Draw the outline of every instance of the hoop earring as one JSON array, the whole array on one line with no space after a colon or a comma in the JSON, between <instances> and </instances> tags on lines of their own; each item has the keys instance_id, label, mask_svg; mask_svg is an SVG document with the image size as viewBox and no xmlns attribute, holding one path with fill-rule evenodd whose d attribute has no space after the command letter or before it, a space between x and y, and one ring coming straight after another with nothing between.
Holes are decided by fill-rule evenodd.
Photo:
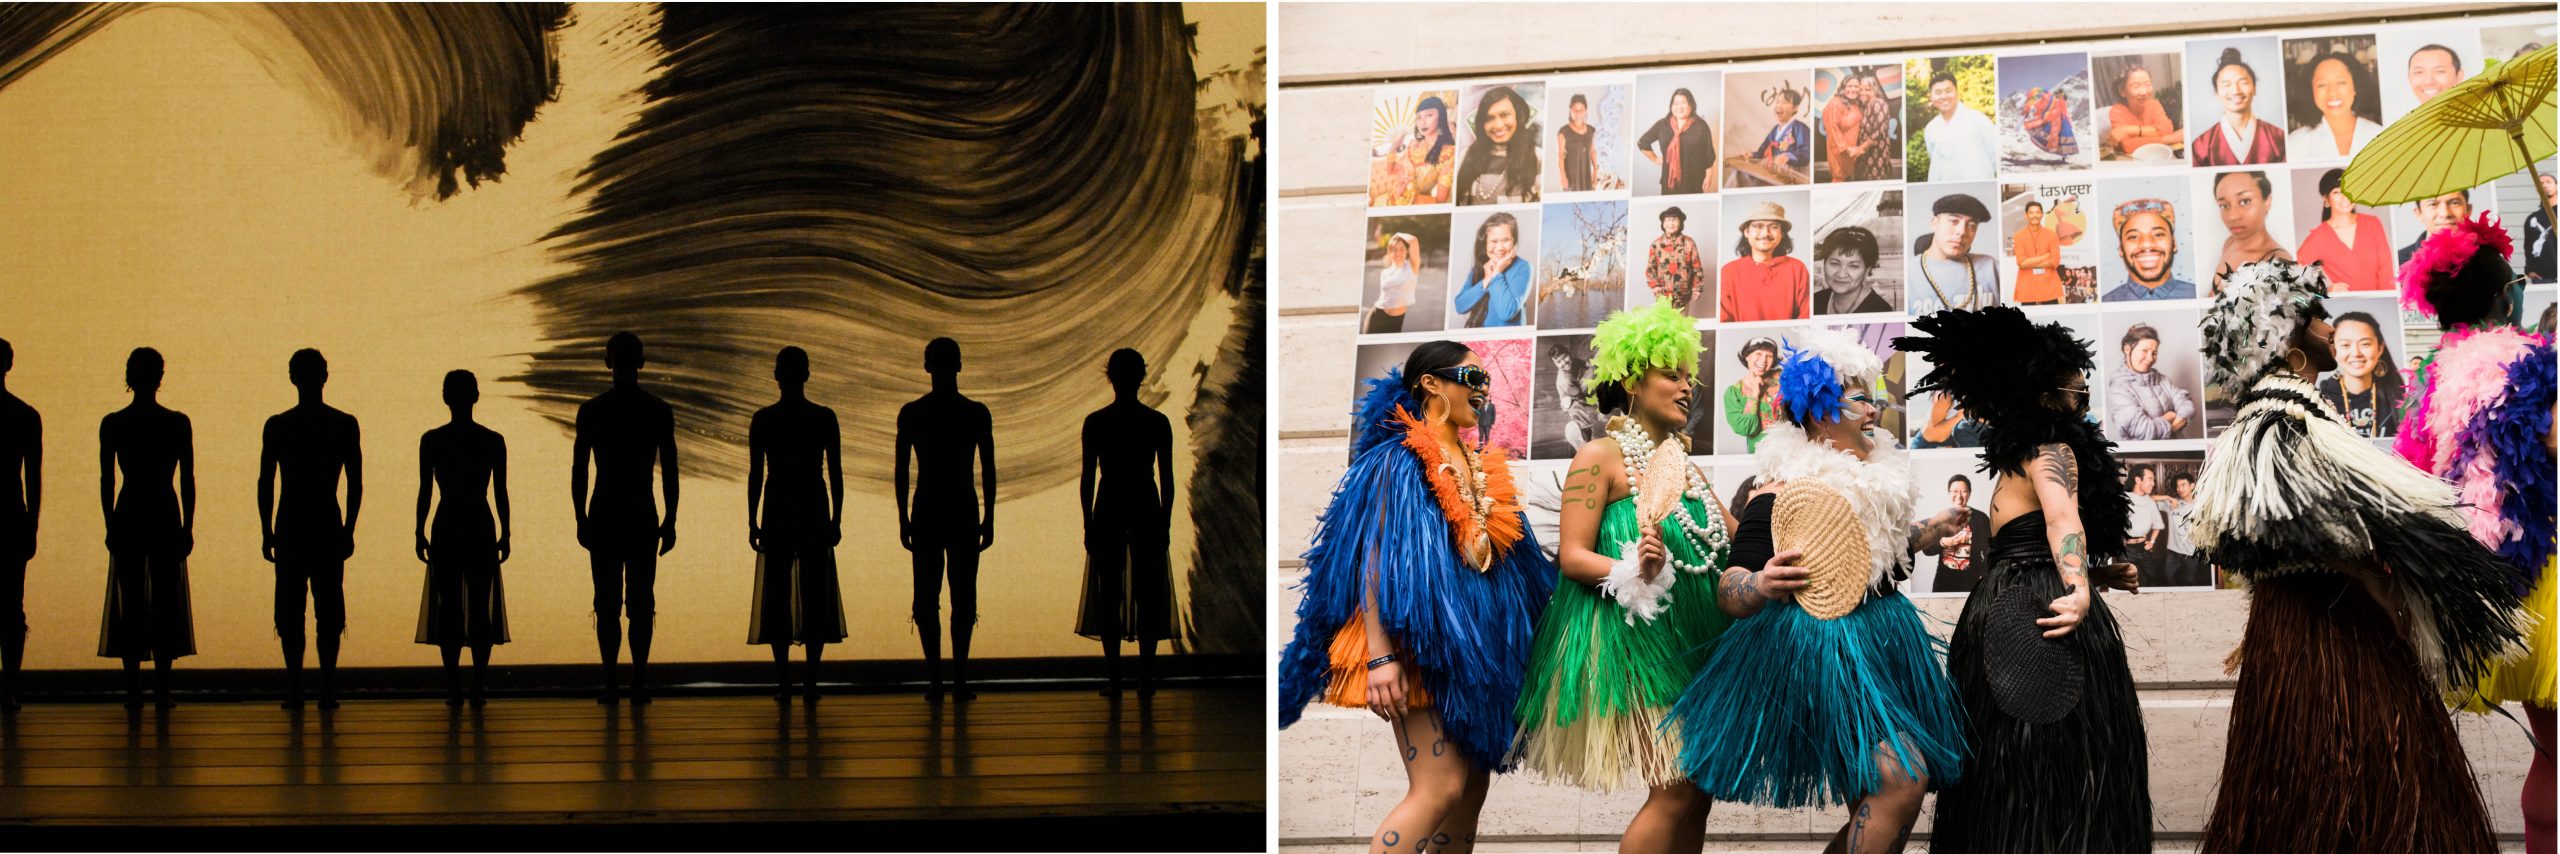
<instances>
[{"instance_id":1,"label":"hoop earring","mask_svg":"<svg viewBox=\"0 0 2560 854\"><path fill-rule=\"evenodd\" d=\"M2285 363L2287 370L2297 376L2301 376L2307 368L2307 353L2297 347L2290 347L2287 352ZM2303 356L2303 366L2297 367L2293 357L2297 355Z\"/></svg>"}]
</instances>

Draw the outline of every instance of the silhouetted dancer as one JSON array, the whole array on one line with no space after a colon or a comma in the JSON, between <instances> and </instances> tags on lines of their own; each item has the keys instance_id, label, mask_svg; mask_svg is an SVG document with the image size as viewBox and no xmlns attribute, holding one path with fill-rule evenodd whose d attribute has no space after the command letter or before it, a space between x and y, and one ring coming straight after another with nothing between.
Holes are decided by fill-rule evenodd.
<instances>
[{"instance_id":1,"label":"silhouetted dancer","mask_svg":"<svg viewBox=\"0 0 2560 854\"><path fill-rule=\"evenodd\" d=\"M838 420L833 410L809 401L803 392L810 373L807 353L794 345L778 352L774 376L780 388L780 401L753 414L749 431L750 453L747 493L750 545L758 554L749 643L772 646L778 701L788 701L787 651L792 643L804 644L807 656L805 699L817 700L817 675L824 645L847 638L833 547L840 541L843 493Z\"/></svg>"},{"instance_id":2,"label":"silhouetted dancer","mask_svg":"<svg viewBox=\"0 0 2560 854\"><path fill-rule=\"evenodd\" d=\"M6 339L0 339L0 597L5 597L5 610L0 616L0 674L0 709L15 711L27 626L23 607L26 565L35 552L42 491L42 426L39 412L6 390L6 374L13 366L14 350Z\"/></svg>"},{"instance_id":3,"label":"silhouetted dancer","mask_svg":"<svg viewBox=\"0 0 2560 854\"><path fill-rule=\"evenodd\" d=\"M100 427L101 499L111 560L111 581L105 600L99 655L124 660L129 710L141 707L140 660L154 661L157 704L164 709L173 705L169 691L169 668L174 659L195 653L186 561L193 548L192 531L196 507L191 424L186 415L160 406L155 398L164 374L164 360L158 352L145 346L132 351L126 367L126 381L135 398L129 406L103 417ZM123 490L117 490L117 471L123 474Z\"/></svg>"},{"instance_id":4,"label":"silhouetted dancer","mask_svg":"<svg viewBox=\"0 0 2560 854\"><path fill-rule=\"evenodd\" d=\"M305 593L307 589L317 626L322 708L336 708L333 680L340 640L345 630L344 564L353 550L352 537L361 503L363 484L359 429L355 417L326 405L321 396L328 377L326 360L317 350L306 348L291 354L288 374L300 397L296 406L267 420L263 433L258 489L263 555L275 569L275 621L289 682L284 708L299 709L302 704ZM346 487L346 511L342 520L337 500L342 471ZM280 475L284 483L280 496L276 485Z\"/></svg>"},{"instance_id":5,"label":"silhouetted dancer","mask_svg":"<svg viewBox=\"0 0 2560 854\"><path fill-rule=\"evenodd\" d=\"M676 539L679 474L671 407L638 386L638 375L645 362L641 339L628 331L615 334L606 345L606 363L613 376L611 388L580 406L576 419L571 483L580 544L590 551L597 639L605 680L599 704L617 701L617 669L622 617L627 604L633 665L632 703L649 703L646 668L654 621L654 576L657 557L671 551ZM666 512L661 520L649 481L652 465L659 469ZM588 460L592 452L597 475L592 505L588 494Z\"/></svg>"},{"instance_id":6,"label":"silhouetted dancer","mask_svg":"<svg viewBox=\"0 0 2560 854\"><path fill-rule=\"evenodd\" d=\"M1137 642L1140 659L1138 683L1141 696L1152 696L1151 669L1156 642L1169 636L1173 617L1168 564L1169 512L1173 495L1170 423L1165 416L1136 399L1147 372L1141 353L1124 347L1108 356L1105 373L1116 394L1114 402L1088 415L1083 424L1080 493L1088 561L1076 633L1101 641L1110 677L1104 696L1119 696L1119 644L1123 639Z\"/></svg>"},{"instance_id":7,"label":"silhouetted dancer","mask_svg":"<svg viewBox=\"0 0 2560 854\"><path fill-rule=\"evenodd\" d=\"M485 674L492 646L510 640L500 567L511 553L511 514L507 483L505 439L497 432L474 422L472 413L479 396L475 375L466 370L452 370L444 377L442 395L452 420L423 434L419 446L420 473L416 518L416 552L428 568L416 642L439 647L448 687L447 706L459 706L464 700L458 670L461 649L468 647L474 656L469 701L474 706L485 705ZM431 538L428 520L433 491L443 491L443 502L436 504ZM494 488L495 526L492 522L490 496Z\"/></svg>"},{"instance_id":8,"label":"silhouetted dancer","mask_svg":"<svg viewBox=\"0 0 2560 854\"><path fill-rule=\"evenodd\" d=\"M967 657L976 614L976 581L979 553L992 545L997 479L988 408L959 394L955 381L963 363L955 340L937 337L925 347L925 367L932 379L931 392L903 406L898 417L894 474L902 544L911 552L915 582L912 612L928 667L930 701L941 699L939 599L946 566L951 586L954 697L965 700L976 696L967 686ZM969 478L974 451L983 484L983 514ZM911 448L918 470L911 508L908 473Z\"/></svg>"}]
</instances>

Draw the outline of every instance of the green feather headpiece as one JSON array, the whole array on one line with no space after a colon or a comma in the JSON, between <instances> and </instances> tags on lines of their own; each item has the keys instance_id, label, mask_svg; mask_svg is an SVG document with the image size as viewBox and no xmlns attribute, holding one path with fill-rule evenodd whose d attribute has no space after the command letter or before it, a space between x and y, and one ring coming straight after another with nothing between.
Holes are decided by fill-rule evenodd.
<instances>
[{"instance_id":1,"label":"green feather headpiece","mask_svg":"<svg viewBox=\"0 0 2560 854\"><path fill-rule=\"evenodd\" d=\"M1597 326L1593 338L1595 360L1593 376L1584 383L1587 391L1642 375L1646 370L1656 368L1696 373L1703 346L1695 321L1667 302L1657 302L1647 309L1615 311Z\"/></svg>"}]
</instances>

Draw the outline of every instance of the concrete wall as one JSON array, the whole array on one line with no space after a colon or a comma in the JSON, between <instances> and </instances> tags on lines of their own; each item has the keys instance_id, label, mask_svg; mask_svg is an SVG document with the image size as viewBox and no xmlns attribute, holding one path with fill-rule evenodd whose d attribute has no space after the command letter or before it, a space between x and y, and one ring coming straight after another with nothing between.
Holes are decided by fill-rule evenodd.
<instances>
[{"instance_id":1,"label":"concrete wall","mask_svg":"<svg viewBox=\"0 0 2560 854\"><path fill-rule=\"evenodd\" d=\"M2442 15L2551 11L2549 6L2333 2L2293 4L2114 4L2096 5L1870 4L1729 6L1679 10L1662 6L1290 5L1279 9L1275 135L1279 197L1270 228L1278 317L1273 385L1280 438L1274 582L1281 609L1273 624L1274 653L1288 630L1308 534L1344 465L1360 270L1356 247L1364 229L1364 132L1376 85L1439 77L1613 69L1762 57L1893 51L1925 45L1976 45L2390 20ZM2232 685L2219 662L2239 641L2246 605L2238 592L2108 594L2124 626L2148 729L2156 820L2168 851L2200 830L2214 798ZM1356 848L1405 789L1386 729L1361 712L1318 707L1279 738L1278 834L1285 848ZM1514 777L1496 780L1481 830L1486 851L1609 849L1642 799L1640 791L1598 795ZM2522 832L2516 797L2531 749L2520 728L2502 719L2464 716L2459 723L2502 835ZM1711 850L1814 850L1805 840L1838 827L1841 815L1721 804L1710 823ZM1962 601L1928 598L1923 609L1952 622ZM1497 65L1473 45L1501 44ZM1672 26L1686 14L1701 26Z\"/></svg>"}]
</instances>

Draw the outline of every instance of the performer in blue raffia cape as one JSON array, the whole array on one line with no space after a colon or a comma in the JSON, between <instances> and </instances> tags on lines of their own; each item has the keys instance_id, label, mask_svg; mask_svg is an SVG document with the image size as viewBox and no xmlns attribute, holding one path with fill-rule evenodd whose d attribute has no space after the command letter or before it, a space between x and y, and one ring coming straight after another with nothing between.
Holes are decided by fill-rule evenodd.
<instances>
[{"instance_id":1,"label":"performer in blue raffia cape","mask_svg":"<svg viewBox=\"0 0 2560 854\"><path fill-rule=\"evenodd\" d=\"M1832 851L1899 852L1927 791L1957 782L1966 754L1961 709L1941 662L1944 647L1927 632L1915 607L1894 588L1909 572L1911 473L1904 455L1874 428L1880 408L1874 385L1882 370L1876 354L1844 331L1818 329L1792 335L1778 384L1785 421L1771 426L1759 449L1759 486L1742 513L1716 600L1735 619L1678 702L1668 724L1681 733L1683 768L1715 800L1789 807L1847 803L1851 816L1834 838Z\"/></svg>"},{"instance_id":2,"label":"performer in blue raffia cape","mask_svg":"<svg viewBox=\"0 0 2560 854\"><path fill-rule=\"evenodd\" d=\"M1678 762L1678 735L1659 726L1729 619L1716 605L1714 583L1725 566L1730 522L1708 479L1689 461L1683 427L1689 420L1693 382L1703 344L1695 322L1666 300L1645 309L1616 312L1593 333L1596 371L1589 384L1602 411L1612 414L1607 434L1579 447L1562 486L1557 561L1563 576L1537 625L1536 647L1518 709L1522 727L1512 751L1523 769L1554 780L1606 792L1635 779L1652 789L1620 840L1621 853L1700 851L1712 802L1687 780Z\"/></svg>"},{"instance_id":3,"label":"performer in blue raffia cape","mask_svg":"<svg viewBox=\"0 0 2560 854\"><path fill-rule=\"evenodd\" d=\"M1457 342L1435 341L1417 347L1402 368L1372 382L1355 415L1351 462L1305 556L1308 571L1295 632L1279 663L1280 726L1291 726L1311 700L1370 711L1393 726L1409 789L1371 837L1372 853L1435 846L1441 851L1470 851L1491 771L1502 770L1518 723L1513 711L1531 649L1533 625L1551 593L1558 572L1529 534L1502 449L1476 450L1461 440L1461 430L1491 428L1485 401L1491 378L1472 351Z\"/></svg>"}]
</instances>

